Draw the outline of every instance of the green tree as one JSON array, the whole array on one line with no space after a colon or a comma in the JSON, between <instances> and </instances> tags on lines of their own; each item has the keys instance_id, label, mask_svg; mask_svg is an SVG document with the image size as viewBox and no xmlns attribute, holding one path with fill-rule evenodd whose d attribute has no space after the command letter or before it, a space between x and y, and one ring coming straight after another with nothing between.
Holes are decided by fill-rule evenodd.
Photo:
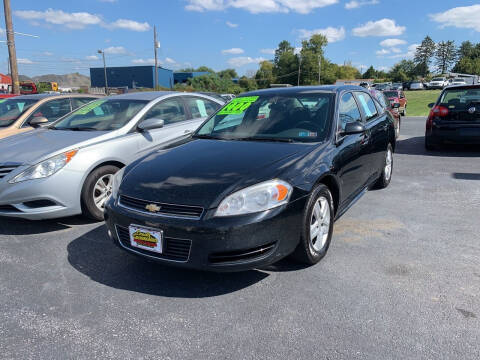
<instances>
[{"instance_id":1,"label":"green tree","mask_svg":"<svg viewBox=\"0 0 480 360\"><path fill-rule=\"evenodd\" d=\"M327 38L323 35L319 34L314 34L308 41L304 40L302 43L302 48L300 54L301 65L300 82L303 85L313 85L319 83L319 76L320 62L324 63L324 48L327 46L328 42Z\"/></svg>"},{"instance_id":2,"label":"green tree","mask_svg":"<svg viewBox=\"0 0 480 360\"><path fill-rule=\"evenodd\" d=\"M362 76L363 79L375 79L377 76L377 72L373 66L370 66L365 72Z\"/></svg>"},{"instance_id":3,"label":"green tree","mask_svg":"<svg viewBox=\"0 0 480 360\"><path fill-rule=\"evenodd\" d=\"M247 76L242 76L239 80L239 86L246 91L250 91L258 89L257 88L257 83L255 79L246 77Z\"/></svg>"},{"instance_id":4,"label":"green tree","mask_svg":"<svg viewBox=\"0 0 480 360\"><path fill-rule=\"evenodd\" d=\"M418 66L418 70L421 70L422 72L421 76L426 76L429 71L429 66L435 53L436 46L434 41L427 35L422 42L417 48L415 53L414 60L415 64Z\"/></svg>"},{"instance_id":5,"label":"green tree","mask_svg":"<svg viewBox=\"0 0 480 360\"><path fill-rule=\"evenodd\" d=\"M268 61L264 61L260 63L260 67L255 76L258 88L267 88L271 86L269 85L275 82L274 71L274 65L272 62Z\"/></svg>"},{"instance_id":6,"label":"green tree","mask_svg":"<svg viewBox=\"0 0 480 360\"><path fill-rule=\"evenodd\" d=\"M442 74L446 74L451 68L455 62L457 55L456 49L454 41L448 40L450 41L442 41L437 44L435 56L437 71Z\"/></svg>"},{"instance_id":7,"label":"green tree","mask_svg":"<svg viewBox=\"0 0 480 360\"><path fill-rule=\"evenodd\" d=\"M275 52L274 65L273 73L275 77L277 82L282 83L286 83L296 85L297 83L298 61L298 57L294 53L294 49L289 42L284 40L279 45Z\"/></svg>"},{"instance_id":8,"label":"green tree","mask_svg":"<svg viewBox=\"0 0 480 360\"><path fill-rule=\"evenodd\" d=\"M226 69L216 73L222 78L231 79L238 78L238 75L235 69Z\"/></svg>"}]
</instances>

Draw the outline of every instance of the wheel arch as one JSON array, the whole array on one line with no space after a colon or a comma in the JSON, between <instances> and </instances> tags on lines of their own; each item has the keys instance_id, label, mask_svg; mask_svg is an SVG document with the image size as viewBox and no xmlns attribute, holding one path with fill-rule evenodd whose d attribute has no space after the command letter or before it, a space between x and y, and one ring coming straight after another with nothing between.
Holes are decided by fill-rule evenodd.
<instances>
[{"instance_id":1,"label":"wheel arch","mask_svg":"<svg viewBox=\"0 0 480 360\"><path fill-rule=\"evenodd\" d=\"M316 187L320 184L322 184L328 187L332 196L334 204L334 210L335 216L337 213L339 208L341 196L341 191L338 179L332 174L325 174L320 177L317 181L315 185Z\"/></svg>"}]
</instances>

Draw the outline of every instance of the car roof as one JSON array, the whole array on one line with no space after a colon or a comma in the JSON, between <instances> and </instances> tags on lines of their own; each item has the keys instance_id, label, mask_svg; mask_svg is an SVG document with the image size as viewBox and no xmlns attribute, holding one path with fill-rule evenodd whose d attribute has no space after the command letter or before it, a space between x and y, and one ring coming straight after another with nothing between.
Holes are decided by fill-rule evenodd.
<instances>
[{"instance_id":1,"label":"car roof","mask_svg":"<svg viewBox=\"0 0 480 360\"><path fill-rule=\"evenodd\" d=\"M180 92L166 91L151 91L147 92L136 92L110 96L112 97L120 99L139 100L144 100L151 101L156 99L167 95L178 94L184 94Z\"/></svg>"},{"instance_id":2,"label":"car roof","mask_svg":"<svg viewBox=\"0 0 480 360\"><path fill-rule=\"evenodd\" d=\"M452 85L445 88L445 90L450 89L480 89L480 84L474 84L476 85L469 84L471 85Z\"/></svg>"},{"instance_id":3,"label":"car roof","mask_svg":"<svg viewBox=\"0 0 480 360\"><path fill-rule=\"evenodd\" d=\"M73 93L69 94L40 94L20 95L12 98L19 99L29 99L40 100L48 98L53 98L53 97L57 98L72 97L99 97L98 95L92 94L78 94Z\"/></svg>"},{"instance_id":4,"label":"car roof","mask_svg":"<svg viewBox=\"0 0 480 360\"><path fill-rule=\"evenodd\" d=\"M270 95L288 95L305 93L320 92L340 93L344 91L354 90L358 91L369 92L364 88L359 86L351 85L324 85L320 86L301 86L278 88L273 88L269 89L257 90L241 94L240 96Z\"/></svg>"}]
</instances>

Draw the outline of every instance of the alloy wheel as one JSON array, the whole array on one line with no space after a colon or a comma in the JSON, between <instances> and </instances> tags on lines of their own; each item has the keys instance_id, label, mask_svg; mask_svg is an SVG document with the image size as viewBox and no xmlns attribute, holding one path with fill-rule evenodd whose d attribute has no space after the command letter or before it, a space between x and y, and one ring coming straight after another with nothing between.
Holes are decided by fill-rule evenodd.
<instances>
[{"instance_id":1,"label":"alloy wheel","mask_svg":"<svg viewBox=\"0 0 480 360\"><path fill-rule=\"evenodd\" d=\"M317 199L315 204L311 215L310 228L310 241L311 245L316 252L320 252L324 247L328 239L330 227L331 215L329 203L327 198L322 196Z\"/></svg>"},{"instance_id":2,"label":"alloy wheel","mask_svg":"<svg viewBox=\"0 0 480 360\"><path fill-rule=\"evenodd\" d=\"M105 207L105 203L112 194L112 190L113 174L106 174L99 179L96 183L94 187L93 194L93 199L95 204L97 208L103 211L104 207Z\"/></svg>"},{"instance_id":3,"label":"alloy wheel","mask_svg":"<svg viewBox=\"0 0 480 360\"><path fill-rule=\"evenodd\" d=\"M390 148L388 148L386 156L385 168L384 169L385 180L389 182L392 172L393 156Z\"/></svg>"}]
</instances>

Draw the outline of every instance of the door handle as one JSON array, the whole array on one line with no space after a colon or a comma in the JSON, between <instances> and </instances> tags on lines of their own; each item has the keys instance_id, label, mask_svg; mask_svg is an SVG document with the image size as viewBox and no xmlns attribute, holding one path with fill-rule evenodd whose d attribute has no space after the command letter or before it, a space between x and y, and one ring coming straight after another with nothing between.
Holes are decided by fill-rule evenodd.
<instances>
[{"instance_id":1,"label":"door handle","mask_svg":"<svg viewBox=\"0 0 480 360\"><path fill-rule=\"evenodd\" d=\"M369 134L365 133L364 133L361 140L361 144L364 145L368 144L370 140L370 138Z\"/></svg>"}]
</instances>

